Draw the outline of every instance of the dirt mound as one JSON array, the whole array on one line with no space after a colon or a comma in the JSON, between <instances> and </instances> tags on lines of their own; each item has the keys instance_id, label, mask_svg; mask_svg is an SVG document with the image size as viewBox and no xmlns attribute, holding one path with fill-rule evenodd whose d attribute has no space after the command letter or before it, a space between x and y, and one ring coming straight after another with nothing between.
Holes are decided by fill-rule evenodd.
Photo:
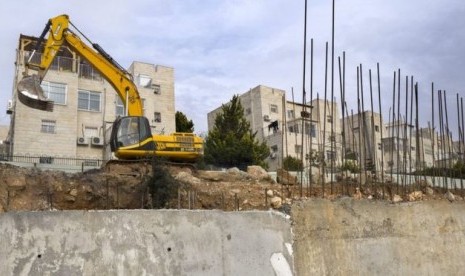
<instances>
[{"instance_id":1,"label":"dirt mound","mask_svg":"<svg viewBox=\"0 0 465 276\"><path fill-rule=\"evenodd\" d=\"M459 191L449 191L438 188L433 188L422 182L414 190L408 191L403 187L376 184L360 189L356 183L342 182L322 186L315 184L309 188L298 185L284 185L278 184L268 176L255 168L251 168L248 173L235 168L224 171L201 171L186 167L168 166L155 166L156 173L152 174L152 164L120 164L112 165L111 169L104 169L72 174L55 171L43 171L36 169L18 167L0 163L0 212L9 211L63 210L169 208L240 210L265 210L272 207L287 212L292 201L304 199L308 197L324 197L330 199L348 196L358 199L362 198L387 200L393 202L441 199L452 201L463 200ZM161 178L159 172L166 172Z\"/></svg>"}]
</instances>

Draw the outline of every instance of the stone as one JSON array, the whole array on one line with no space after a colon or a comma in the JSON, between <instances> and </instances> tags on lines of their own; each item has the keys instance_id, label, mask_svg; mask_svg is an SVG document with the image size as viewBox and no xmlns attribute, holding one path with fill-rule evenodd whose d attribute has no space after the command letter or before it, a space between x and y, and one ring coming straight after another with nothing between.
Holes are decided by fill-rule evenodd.
<instances>
[{"instance_id":1,"label":"stone","mask_svg":"<svg viewBox=\"0 0 465 276\"><path fill-rule=\"evenodd\" d=\"M432 196L434 194L434 190L430 187L426 187L426 194L430 196Z\"/></svg>"},{"instance_id":2,"label":"stone","mask_svg":"<svg viewBox=\"0 0 465 276\"><path fill-rule=\"evenodd\" d=\"M271 206L272 208L277 209L281 207L282 205L282 199L279 197L274 197L270 200Z\"/></svg>"},{"instance_id":3,"label":"stone","mask_svg":"<svg viewBox=\"0 0 465 276\"><path fill-rule=\"evenodd\" d=\"M392 199L393 204L394 203L397 203L402 202L402 197L396 194L395 194Z\"/></svg>"},{"instance_id":4,"label":"stone","mask_svg":"<svg viewBox=\"0 0 465 276\"><path fill-rule=\"evenodd\" d=\"M449 191L445 194L445 197L451 202L455 201L455 197L454 194Z\"/></svg>"},{"instance_id":5,"label":"stone","mask_svg":"<svg viewBox=\"0 0 465 276\"><path fill-rule=\"evenodd\" d=\"M273 190L268 189L266 192L267 196L269 197L273 197L274 195L274 194Z\"/></svg>"},{"instance_id":6,"label":"stone","mask_svg":"<svg viewBox=\"0 0 465 276\"><path fill-rule=\"evenodd\" d=\"M239 189L233 189L228 192L232 195L238 194L242 191Z\"/></svg>"},{"instance_id":7,"label":"stone","mask_svg":"<svg viewBox=\"0 0 465 276\"><path fill-rule=\"evenodd\" d=\"M182 171L178 173L174 178L177 180L185 183L196 184L200 183L200 180L197 178L193 176L190 173Z\"/></svg>"},{"instance_id":8,"label":"stone","mask_svg":"<svg viewBox=\"0 0 465 276\"><path fill-rule=\"evenodd\" d=\"M70 202L74 202L76 201L76 197L71 195L65 195L64 197L65 201Z\"/></svg>"},{"instance_id":9,"label":"stone","mask_svg":"<svg viewBox=\"0 0 465 276\"><path fill-rule=\"evenodd\" d=\"M248 166L247 169L247 173L252 177L258 179L268 179L269 177L269 176L266 170L259 166Z\"/></svg>"},{"instance_id":10,"label":"stone","mask_svg":"<svg viewBox=\"0 0 465 276\"><path fill-rule=\"evenodd\" d=\"M423 198L423 193L420 191L415 191L413 192L408 195L408 199L409 201L413 201L422 200Z\"/></svg>"},{"instance_id":11,"label":"stone","mask_svg":"<svg viewBox=\"0 0 465 276\"><path fill-rule=\"evenodd\" d=\"M71 197L76 197L78 193L77 189L72 189L69 193L69 195L73 196Z\"/></svg>"},{"instance_id":12,"label":"stone","mask_svg":"<svg viewBox=\"0 0 465 276\"><path fill-rule=\"evenodd\" d=\"M25 189L26 185L26 179L24 175L14 176L16 175L12 175L10 176L6 176L4 181L8 187L9 190L21 190Z\"/></svg>"},{"instance_id":13,"label":"stone","mask_svg":"<svg viewBox=\"0 0 465 276\"><path fill-rule=\"evenodd\" d=\"M354 199L359 200L362 198L362 193L361 193L359 188L357 186L356 191L353 196Z\"/></svg>"},{"instance_id":14,"label":"stone","mask_svg":"<svg viewBox=\"0 0 465 276\"><path fill-rule=\"evenodd\" d=\"M277 171L277 175L278 183L282 184L283 185L297 185L298 183L297 177L293 175L292 175L287 171L283 169L278 169Z\"/></svg>"}]
</instances>

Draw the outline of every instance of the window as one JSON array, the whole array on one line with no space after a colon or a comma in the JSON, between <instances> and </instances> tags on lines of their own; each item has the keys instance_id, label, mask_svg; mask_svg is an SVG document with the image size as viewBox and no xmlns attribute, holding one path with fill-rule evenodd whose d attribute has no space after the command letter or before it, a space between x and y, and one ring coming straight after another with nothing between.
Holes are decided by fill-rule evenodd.
<instances>
[{"instance_id":1,"label":"window","mask_svg":"<svg viewBox=\"0 0 465 276\"><path fill-rule=\"evenodd\" d=\"M278 152L278 146L277 145L273 145L272 147L271 145L271 151L274 152Z\"/></svg>"},{"instance_id":2,"label":"window","mask_svg":"<svg viewBox=\"0 0 465 276\"><path fill-rule=\"evenodd\" d=\"M43 90L46 97L50 100L54 101L54 103L59 104L66 104L66 85L64 84L44 81L40 84Z\"/></svg>"},{"instance_id":3,"label":"window","mask_svg":"<svg viewBox=\"0 0 465 276\"><path fill-rule=\"evenodd\" d=\"M118 116L125 116L125 109L124 105L122 101L119 97L116 98L115 107L115 115Z\"/></svg>"},{"instance_id":4,"label":"window","mask_svg":"<svg viewBox=\"0 0 465 276\"><path fill-rule=\"evenodd\" d=\"M295 153L299 153L299 155L302 151L302 146L300 145L295 145Z\"/></svg>"},{"instance_id":5,"label":"window","mask_svg":"<svg viewBox=\"0 0 465 276\"><path fill-rule=\"evenodd\" d=\"M121 99L118 97L116 98L115 107L115 115L118 116L126 116L125 108L123 103ZM146 103L146 99L142 98L141 98L143 114L145 116Z\"/></svg>"},{"instance_id":6,"label":"window","mask_svg":"<svg viewBox=\"0 0 465 276\"><path fill-rule=\"evenodd\" d=\"M288 119L294 119L295 117L295 115L294 110L287 110L287 115Z\"/></svg>"},{"instance_id":7,"label":"window","mask_svg":"<svg viewBox=\"0 0 465 276\"><path fill-rule=\"evenodd\" d=\"M157 95L161 94L161 86L158 84L152 84L151 86L153 89L153 93L155 94L159 94Z\"/></svg>"},{"instance_id":8,"label":"window","mask_svg":"<svg viewBox=\"0 0 465 276\"><path fill-rule=\"evenodd\" d=\"M154 122L160 123L161 121L161 113L157 112L154 112Z\"/></svg>"},{"instance_id":9,"label":"window","mask_svg":"<svg viewBox=\"0 0 465 276\"><path fill-rule=\"evenodd\" d=\"M273 113L278 113L278 106L274 104L271 104L270 107L270 112Z\"/></svg>"},{"instance_id":10,"label":"window","mask_svg":"<svg viewBox=\"0 0 465 276\"><path fill-rule=\"evenodd\" d=\"M379 126L377 125L375 125L375 131L378 132L379 132Z\"/></svg>"},{"instance_id":11,"label":"window","mask_svg":"<svg viewBox=\"0 0 465 276\"><path fill-rule=\"evenodd\" d=\"M245 110L245 114L248 115L252 114L251 113L251 108L246 108Z\"/></svg>"},{"instance_id":12,"label":"window","mask_svg":"<svg viewBox=\"0 0 465 276\"><path fill-rule=\"evenodd\" d=\"M139 74L138 79L138 84L143 87L149 88L151 85L151 83L152 79L147 75Z\"/></svg>"},{"instance_id":13,"label":"window","mask_svg":"<svg viewBox=\"0 0 465 276\"><path fill-rule=\"evenodd\" d=\"M326 156L327 160L329 160L334 161L336 158L336 152L334 151L326 151Z\"/></svg>"},{"instance_id":14,"label":"window","mask_svg":"<svg viewBox=\"0 0 465 276\"><path fill-rule=\"evenodd\" d=\"M381 150L382 148L382 144L380 143L378 143L378 150Z\"/></svg>"},{"instance_id":15,"label":"window","mask_svg":"<svg viewBox=\"0 0 465 276\"><path fill-rule=\"evenodd\" d=\"M41 125L41 132L44 133L50 133L54 134L55 133L56 125L56 121L52 120L42 120Z\"/></svg>"},{"instance_id":16,"label":"window","mask_svg":"<svg viewBox=\"0 0 465 276\"><path fill-rule=\"evenodd\" d=\"M316 128L315 124L313 124L305 123L305 134L308 135L309 135L314 138L316 137Z\"/></svg>"},{"instance_id":17,"label":"window","mask_svg":"<svg viewBox=\"0 0 465 276\"><path fill-rule=\"evenodd\" d=\"M327 116L327 122L329 123L333 123L333 119L332 116Z\"/></svg>"},{"instance_id":18,"label":"window","mask_svg":"<svg viewBox=\"0 0 465 276\"><path fill-rule=\"evenodd\" d=\"M81 110L96 111L100 111L100 109L101 93L89 91L82 90L78 90L78 109Z\"/></svg>"},{"instance_id":19,"label":"window","mask_svg":"<svg viewBox=\"0 0 465 276\"><path fill-rule=\"evenodd\" d=\"M296 123L295 125L289 125L288 128L290 133L299 133L299 127Z\"/></svg>"}]
</instances>

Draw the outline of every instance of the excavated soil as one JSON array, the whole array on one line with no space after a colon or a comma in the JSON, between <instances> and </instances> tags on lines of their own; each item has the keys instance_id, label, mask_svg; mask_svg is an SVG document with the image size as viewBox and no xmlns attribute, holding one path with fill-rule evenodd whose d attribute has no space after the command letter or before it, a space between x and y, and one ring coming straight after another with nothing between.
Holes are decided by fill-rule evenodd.
<instances>
[{"instance_id":1,"label":"excavated soil","mask_svg":"<svg viewBox=\"0 0 465 276\"><path fill-rule=\"evenodd\" d=\"M280 185L262 172L244 172L234 168L222 172L197 170L185 167L169 166L157 166L154 170L166 172L164 178L153 182L151 164L121 165L113 165L104 169L72 174L55 171L43 171L36 169L18 167L7 164L0 164L0 212L13 211L62 210L119 209L163 208L204 209L217 209L229 211L240 210L264 210L274 208L288 213L293 201L305 199L309 197L322 197L333 199L343 197L366 198L376 200L389 200L394 202L420 200L462 200L461 191L448 192L439 188L434 188L422 183L409 188L387 184L383 186L379 184L368 185L359 190L355 181L343 181L332 185L326 184L323 191L323 186L314 184L310 189L296 185Z\"/></svg>"}]
</instances>

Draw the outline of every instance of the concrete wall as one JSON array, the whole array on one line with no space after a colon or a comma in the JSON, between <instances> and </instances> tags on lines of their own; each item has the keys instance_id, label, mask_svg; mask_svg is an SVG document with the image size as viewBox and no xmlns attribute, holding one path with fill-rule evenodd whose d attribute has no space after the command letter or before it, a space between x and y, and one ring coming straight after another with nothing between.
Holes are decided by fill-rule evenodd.
<instances>
[{"instance_id":1,"label":"concrete wall","mask_svg":"<svg viewBox=\"0 0 465 276\"><path fill-rule=\"evenodd\" d=\"M294 205L292 212L294 222L295 248L295 267L297 275L465 275L465 216L463 203L452 204L447 201L424 201L416 203L394 204L377 201L355 201L350 199L334 201L320 199Z\"/></svg>"},{"instance_id":2,"label":"concrete wall","mask_svg":"<svg viewBox=\"0 0 465 276\"><path fill-rule=\"evenodd\" d=\"M292 238L289 219L276 212L233 212L227 213L218 211L128 210L116 211L76 211L5 213L0 216L0 257L0 275L200 275L292 275Z\"/></svg>"}]
</instances>

